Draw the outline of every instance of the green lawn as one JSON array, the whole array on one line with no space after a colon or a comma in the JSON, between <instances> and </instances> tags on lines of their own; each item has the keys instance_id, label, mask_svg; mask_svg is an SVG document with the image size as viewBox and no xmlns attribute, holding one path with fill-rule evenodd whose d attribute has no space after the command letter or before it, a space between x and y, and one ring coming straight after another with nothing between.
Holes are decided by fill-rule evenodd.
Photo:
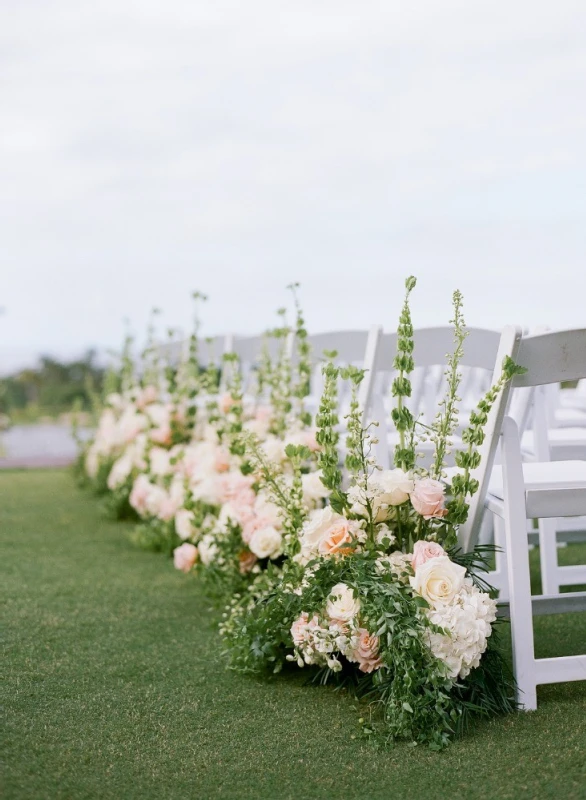
<instances>
[{"instance_id":1,"label":"green lawn","mask_svg":"<svg viewBox=\"0 0 586 800\"><path fill-rule=\"evenodd\" d=\"M128 527L100 519L97 502L76 490L67 472L0 473L1 582L4 599L4 783L2 797L8 798L132 798L166 800L170 798L296 798L392 799L524 798L586 798L586 682L542 688L539 711L478 724L470 735L441 754L402 746L379 752L358 736L357 716L350 697L327 689L304 686L301 670L266 682L225 671L213 615L193 578L177 573L167 559L134 549L127 539ZM540 655L586 651L586 619L579 615L538 619L537 642ZM581 546L574 546L564 551L564 558L575 559Z\"/></svg>"}]
</instances>

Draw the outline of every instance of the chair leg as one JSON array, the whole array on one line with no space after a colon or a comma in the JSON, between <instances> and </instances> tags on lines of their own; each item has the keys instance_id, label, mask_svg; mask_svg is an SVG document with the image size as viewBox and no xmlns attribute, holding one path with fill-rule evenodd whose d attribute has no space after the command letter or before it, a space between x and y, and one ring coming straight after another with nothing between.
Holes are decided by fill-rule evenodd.
<instances>
[{"instance_id":1,"label":"chair leg","mask_svg":"<svg viewBox=\"0 0 586 800\"><path fill-rule=\"evenodd\" d=\"M540 564L542 583L542 593L545 595L555 595L559 594L560 586L558 570L557 539L557 519L553 518L539 520L539 546Z\"/></svg>"},{"instance_id":2,"label":"chair leg","mask_svg":"<svg viewBox=\"0 0 586 800\"><path fill-rule=\"evenodd\" d=\"M503 425L503 470L505 551L507 555L507 564L514 671L517 683L517 698L520 705L525 710L535 710L537 706L536 682L528 541L524 482L517 427L510 418L506 418Z\"/></svg>"},{"instance_id":3,"label":"chair leg","mask_svg":"<svg viewBox=\"0 0 586 800\"><path fill-rule=\"evenodd\" d=\"M488 575L488 581L493 587L499 591L499 600L502 602L508 602L509 598L509 594L507 570L507 558L505 538L504 521L500 516L493 515L494 544L497 549L495 553L495 570Z\"/></svg>"}]
</instances>

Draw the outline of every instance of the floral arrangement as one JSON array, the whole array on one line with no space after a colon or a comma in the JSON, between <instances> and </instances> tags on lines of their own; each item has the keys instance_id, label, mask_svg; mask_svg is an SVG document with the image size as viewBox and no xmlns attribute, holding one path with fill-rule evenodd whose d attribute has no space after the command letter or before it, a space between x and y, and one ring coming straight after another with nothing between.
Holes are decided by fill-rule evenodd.
<instances>
[{"instance_id":1,"label":"floral arrangement","mask_svg":"<svg viewBox=\"0 0 586 800\"><path fill-rule=\"evenodd\" d=\"M445 391L434 420L426 425L408 409L414 360L410 296L417 282L409 277L400 318L392 390L392 421L398 434L393 469L381 469L376 462L377 424L366 424L357 398L365 372L353 366L337 367L335 351L324 355L323 390L315 418L310 411L310 386L313 358L295 285L291 286L295 307L295 324L289 327L283 309L279 326L268 334L261 357L248 376L234 353L226 354L221 364L211 358L206 369L199 366L199 318L180 362L163 362L152 324L139 367L135 368L127 338L119 372L110 377L95 437L82 451L79 468L119 517L130 512L139 520L132 538L143 547L172 554L175 568L204 580L205 591L228 602L220 628L231 667L246 672L276 672L286 667L309 669L315 681L349 687L361 700L363 730L367 735L443 747L471 716L504 713L514 708L512 678L498 648L496 603L490 590L477 575L487 568L483 549L464 555L457 547L458 528L467 520L470 499L479 488L475 476L489 412L506 382L520 369L506 358L499 379L482 398L463 431L458 428L458 393L466 334L460 292L454 292L454 350L447 360ZM348 415L339 419L339 391L349 386L350 402ZM423 464L418 451L422 441L433 442L433 458ZM455 430L461 433L462 450L452 453ZM448 475L445 462L453 455L457 469Z\"/></svg>"},{"instance_id":2,"label":"floral arrangement","mask_svg":"<svg viewBox=\"0 0 586 800\"><path fill-rule=\"evenodd\" d=\"M454 295L455 350L447 365L447 390L431 429L422 430L404 402L411 390L409 376L413 369L413 330L408 298L416 282L410 277L398 330L398 348L392 392L395 402L391 416L399 434L394 470L380 470L370 452L376 442L374 425L364 426L356 397L364 373L351 367L340 371L331 361L324 368L324 391L317 419L321 480L329 492L329 506L311 511L303 505L301 465L306 454L302 445L287 448L293 475L289 482L262 458L262 447L252 434L241 436L259 487L280 507L283 519L285 560L280 570L260 574L248 589L232 597L220 629L233 667L244 671L279 670L287 663L317 668L316 679L322 682L335 679L354 686L358 694L368 700L369 719L363 726L369 734L381 728L389 739L404 738L440 749L472 713L489 714L512 709L511 679L495 644L496 602L475 575L475 569L483 566L482 552L464 557L457 549L457 529L466 520L469 498L479 489L471 471L478 466L487 415L504 384L519 370L511 360L504 361L501 378L482 399L462 437L466 449L456 454L457 473L449 483L444 467L457 421L459 366L466 334L459 292ZM346 425L345 475L340 467L339 421L336 411L339 378L352 383L352 402ZM429 470L418 465L417 442L424 434L435 441L435 457Z\"/></svg>"}]
</instances>

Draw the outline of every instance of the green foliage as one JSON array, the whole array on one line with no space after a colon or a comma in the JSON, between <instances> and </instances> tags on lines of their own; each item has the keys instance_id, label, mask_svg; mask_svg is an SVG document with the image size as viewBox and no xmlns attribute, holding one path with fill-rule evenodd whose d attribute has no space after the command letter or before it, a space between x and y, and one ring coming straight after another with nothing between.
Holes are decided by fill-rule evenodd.
<instances>
[{"instance_id":1,"label":"green foliage","mask_svg":"<svg viewBox=\"0 0 586 800\"><path fill-rule=\"evenodd\" d=\"M416 284L416 280L413 276L406 280L406 295L397 330L397 354L394 362L394 366L398 373L392 383L392 394L396 399L396 405L392 410L391 416L399 435L399 445L395 450L395 465L406 471L412 469L415 465L415 455L413 447L407 447L406 433L412 431L414 422L412 414L404 404L404 398L411 396L411 383L408 377L414 368L413 351L414 346L413 337L413 328L409 303L410 295Z\"/></svg>"},{"instance_id":2,"label":"green foliage","mask_svg":"<svg viewBox=\"0 0 586 800\"><path fill-rule=\"evenodd\" d=\"M39 367L22 370L15 374L0 379L0 412L10 414L17 413L26 409L34 409L35 416L59 414L70 410L76 402L82 411L92 411L94 394L103 392L104 369L97 365L95 352L90 350L83 358L69 362L62 362L48 356L41 357Z\"/></svg>"}]
</instances>

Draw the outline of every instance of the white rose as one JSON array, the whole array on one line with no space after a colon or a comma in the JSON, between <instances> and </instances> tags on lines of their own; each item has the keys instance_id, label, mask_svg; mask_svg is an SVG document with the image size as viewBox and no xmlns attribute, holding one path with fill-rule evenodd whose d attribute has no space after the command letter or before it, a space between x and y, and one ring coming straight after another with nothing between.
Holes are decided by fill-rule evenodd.
<instances>
[{"instance_id":1,"label":"white rose","mask_svg":"<svg viewBox=\"0 0 586 800\"><path fill-rule=\"evenodd\" d=\"M408 500L410 495L414 488L414 482L410 475L399 468L383 471L377 475L376 482L381 491L380 497L380 501L390 506L396 506L401 504Z\"/></svg>"},{"instance_id":2,"label":"white rose","mask_svg":"<svg viewBox=\"0 0 586 800\"><path fill-rule=\"evenodd\" d=\"M329 506L312 511L303 526L300 538L303 549L316 549L325 532L338 522L345 521L345 517L333 511L331 507Z\"/></svg>"},{"instance_id":3,"label":"white rose","mask_svg":"<svg viewBox=\"0 0 586 800\"><path fill-rule=\"evenodd\" d=\"M175 516L175 528L178 536L183 540L191 538L195 532L193 526L194 515L192 511L185 509L180 509Z\"/></svg>"},{"instance_id":4,"label":"white rose","mask_svg":"<svg viewBox=\"0 0 586 800\"><path fill-rule=\"evenodd\" d=\"M430 559L416 568L414 577L409 578L410 584L414 592L421 595L432 606L451 603L462 589L466 572L465 568L452 562L448 556L441 556Z\"/></svg>"},{"instance_id":5,"label":"white rose","mask_svg":"<svg viewBox=\"0 0 586 800\"><path fill-rule=\"evenodd\" d=\"M202 538L198 546L198 550L201 563L205 566L209 566L216 556L218 552L213 536L208 534Z\"/></svg>"},{"instance_id":6,"label":"white rose","mask_svg":"<svg viewBox=\"0 0 586 800\"><path fill-rule=\"evenodd\" d=\"M348 622L356 616L360 609L360 603L358 599L354 597L353 590L344 583L339 583L332 588L326 607L326 612L330 618L343 622Z\"/></svg>"},{"instance_id":7,"label":"white rose","mask_svg":"<svg viewBox=\"0 0 586 800\"><path fill-rule=\"evenodd\" d=\"M273 559L282 554L282 538L281 533L271 526L268 526L255 531L250 539L249 546L251 552L259 558L269 558Z\"/></svg>"},{"instance_id":8,"label":"white rose","mask_svg":"<svg viewBox=\"0 0 586 800\"><path fill-rule=\"evenodd\" d=\"M303 498L306 505L311 505L315 502L323 499L329 496L330 492L324 485L321 479L322 471L317 471L302 475L302 482Z\"/></svg>"}]
</instances>

